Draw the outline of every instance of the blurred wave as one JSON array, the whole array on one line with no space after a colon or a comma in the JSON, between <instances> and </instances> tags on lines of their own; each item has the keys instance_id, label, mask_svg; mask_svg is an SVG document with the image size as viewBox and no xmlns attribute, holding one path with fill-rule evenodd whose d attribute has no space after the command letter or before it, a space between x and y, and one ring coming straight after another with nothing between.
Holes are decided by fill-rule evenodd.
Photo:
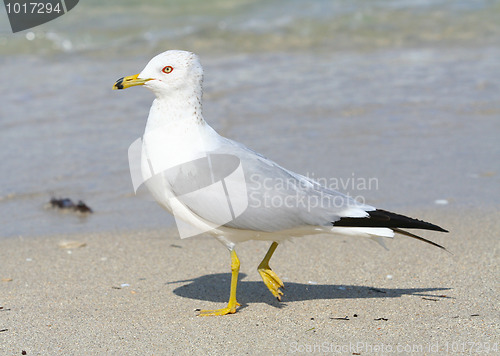
<instances>
[{"instance_id":1,"label":"blurred wave","mask_svg":"<svg viewBox=\"0 0 500 356\"><path fill-rule=\"evenodd\" d=\"M0 55L25 54L50 54L60 52L94 52L114 50L129 55L145 50L156 51L168 48L194 48L198 51L213 52L230 50L251 52L258 51L317 50L329 51L350 49L365 50L391 46L454 45L473 45L498 44L500 40L500 1L484 0L449 0L433 1L411 0L398 1L386 0L368 0L316 1L294 0L257 1L223 0L205 1L191 0L159 1L88 0L80 2L78 6L66 15L46 24L18 34L12 34L6 21L0 28ZM7 17L2 6L0 17Z\"/></svg>"}]
</instances>

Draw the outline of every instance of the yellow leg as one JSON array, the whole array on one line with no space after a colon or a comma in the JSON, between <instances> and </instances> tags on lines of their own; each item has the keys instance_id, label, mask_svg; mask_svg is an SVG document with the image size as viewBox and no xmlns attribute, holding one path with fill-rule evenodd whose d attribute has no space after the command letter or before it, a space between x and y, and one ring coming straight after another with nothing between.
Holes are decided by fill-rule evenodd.
<instances>
[{"instance_id":1,"label":"yellow leg","mask_svg":"<svg viewBox=\"0 0 500 356\"><path fill-rule=\"evenodd\" d=\"M215 310L201 310L198 316L213 316L231 314L236 312L236 307L241 305L236 301L236 293L240 263L240 262L235 251L231 249L231 269L232 273L231 282L230 296L228 304L226 308L219 309Z\"/></svg>"},{"instance_id":2,"label":"yellow leg","mask_svg":"<svg viewBox=\"0 0 500 356\"><path fill-rule=\"evenodd\" d=\"M279 288L284 288L284 284L276 274L269 266L269 261L278 245L278 242L273 242L261 263L260 263L258 267L258 271L262 278L265 284L274 296L281 302L281 297L284 293Z\"/></svg>"}]
</instances>

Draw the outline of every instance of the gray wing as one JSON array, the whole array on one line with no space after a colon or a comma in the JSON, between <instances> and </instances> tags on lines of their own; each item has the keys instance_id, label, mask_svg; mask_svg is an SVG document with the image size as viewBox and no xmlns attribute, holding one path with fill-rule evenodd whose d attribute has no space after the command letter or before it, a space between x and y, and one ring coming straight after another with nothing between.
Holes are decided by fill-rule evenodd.
<instances>
[{"instance_id":1,"label":"gray wing","mask_svg":"<svg viewBox=\"0 0 500 356\"><path fill-rule=\"evenodd\" d=\"M373 207L359 203L350 197L322 186L308 178L285 169L267 158L234 141L224 138L221 145L216 149L207 153L207 158L201 159L178 166L167 174L167 178L174 193L184 205L201 217L217 224L235 228L269 232L290 229L306 225L323 226L330 226L342 217L366 217Z\"/></svg>"}]
</instances>

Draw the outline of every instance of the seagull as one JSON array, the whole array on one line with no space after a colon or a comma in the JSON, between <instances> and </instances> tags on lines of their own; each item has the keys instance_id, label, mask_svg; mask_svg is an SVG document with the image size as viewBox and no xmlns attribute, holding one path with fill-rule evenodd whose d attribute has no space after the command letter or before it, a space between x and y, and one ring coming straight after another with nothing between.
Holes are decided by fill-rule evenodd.
<instances>
[{"instance_id":1,"label":"seagull","mask_svg":"<svg viewBox=\"0 0 500 356\"><path fill-rule=\"evenodd\" d=\"M398 234L414 238L445 250L443 246L402 229L419 229L449 232L436 225L361 203L349 196L323 186L309 178L286 169L273 161L237 142L219 135L202 117L202 93L203 69L197 55L191 52L178 50L169 50L153 57L139 74L120 78L115 83L112 89L124 89L134 86L144 86L153 92L156 97L151 106L140 148L140 171L145 185L159 205L174 215L180 232L179 224L184 223L195 228L195 232L206 232L223 244L230 252L232 272L229 301L226 307L215 310L198 310L201 316L234 314L240 305L237 301L236 292L240 262L235 251L235 244L250 240L271 241L270 247L257 270L269 290L280 302L285 285L269 265L269 261L279 244L291 238L320 234L370 237L379 242L385 238L391 238Z\"/></svg>"}]
</instances>

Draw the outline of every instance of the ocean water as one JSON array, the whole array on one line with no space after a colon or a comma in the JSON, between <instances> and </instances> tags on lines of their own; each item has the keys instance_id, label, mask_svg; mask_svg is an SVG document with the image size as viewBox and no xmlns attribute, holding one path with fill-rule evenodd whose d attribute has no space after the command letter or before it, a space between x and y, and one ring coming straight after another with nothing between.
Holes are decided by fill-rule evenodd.
<instances>
[{"instance_id":1,"label":"ocean water","mask_svg":"<svg viewBox=\"0 0 500 356\"><path fill-rule=\"evenodd\" d=\"M140 72L150 58L166 49L184 49L199 53L205 69L204 114L207 121L222 134L242 142L291 169L310 176L379 207L390 210L435 209L499 209L500 188L500 1L388 1L354 0L336 1L150 1L86 0L65 15L49 23L12 35L4 8L0 9L0 144L0 237L171 227L175 225L172 217L152 202L145 193L134 194L128 170L127 147L142 134L153 94L142 88L110 91L116 78ZM85 201L95 212L89 215L66 213L46 207L52 196Z\"/></svg>"}]
</instances>

